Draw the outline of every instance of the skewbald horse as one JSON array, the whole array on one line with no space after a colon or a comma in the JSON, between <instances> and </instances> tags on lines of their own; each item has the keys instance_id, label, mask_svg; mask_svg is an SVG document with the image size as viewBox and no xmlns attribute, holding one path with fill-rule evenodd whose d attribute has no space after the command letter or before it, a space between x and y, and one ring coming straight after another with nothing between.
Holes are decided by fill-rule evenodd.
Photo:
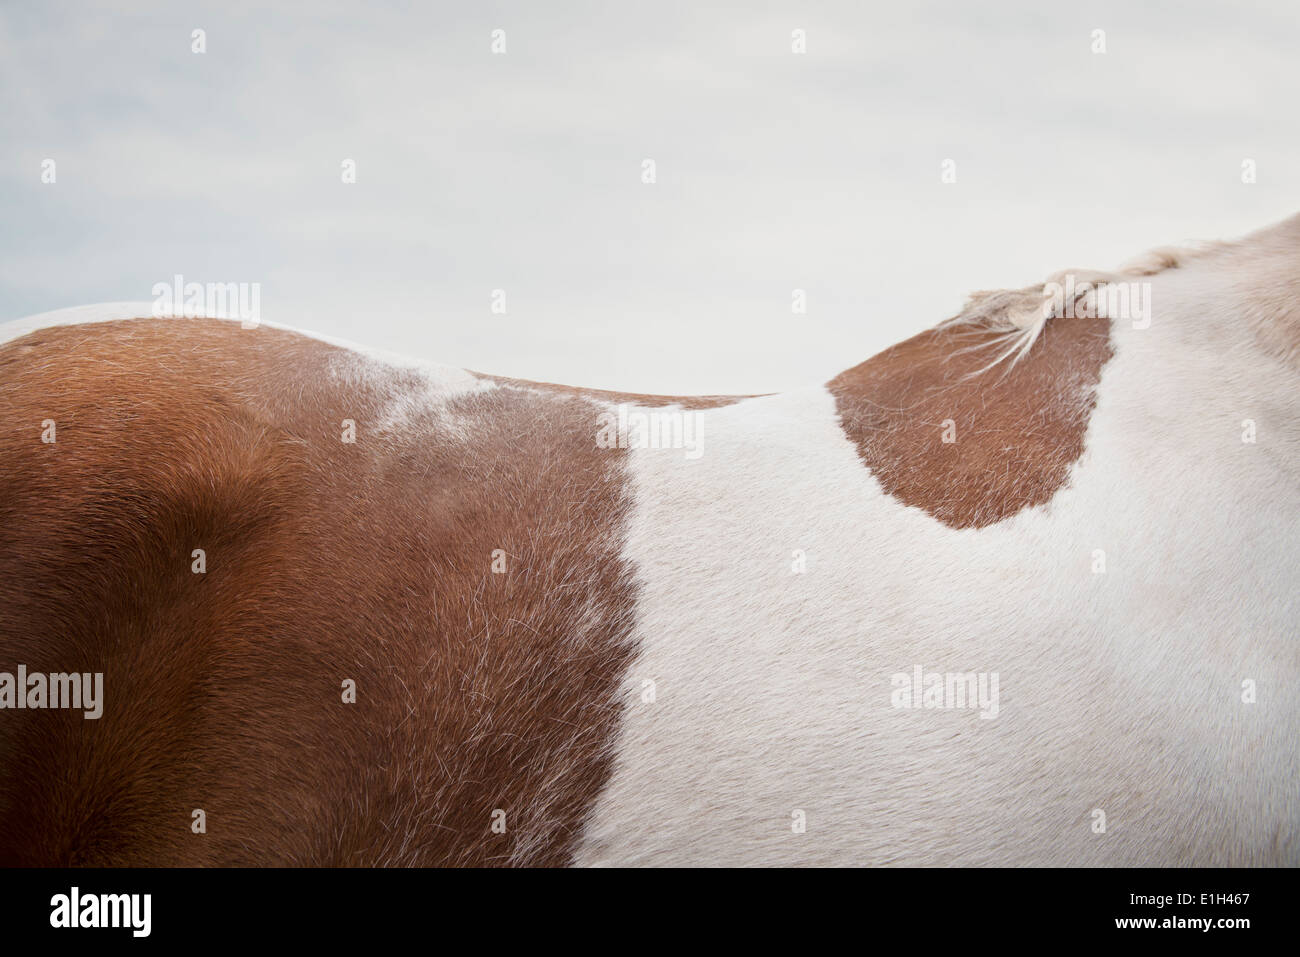
<instances>
[{"instance_id":1,"label":"skewbald horse","mask_svg":"<svg viewBox=\"0 0 1300 957\"><path fill-rule=\"evenodd\" d=\"M0 865L729 865L1300 865L1300 658L1296 632L1300 529L1300 216L1238 242L1158 252L1117 273L1065 273L1044 287L977 295L961 315L842 373L825 386L755 397L662 398L522 382L389 357L304 332L210 318L153 318L148 304L116 304L52 313L0 326ZM1121 315L1108 288L1141 289L1146 316Z\"/></svg>"}]
</instances>

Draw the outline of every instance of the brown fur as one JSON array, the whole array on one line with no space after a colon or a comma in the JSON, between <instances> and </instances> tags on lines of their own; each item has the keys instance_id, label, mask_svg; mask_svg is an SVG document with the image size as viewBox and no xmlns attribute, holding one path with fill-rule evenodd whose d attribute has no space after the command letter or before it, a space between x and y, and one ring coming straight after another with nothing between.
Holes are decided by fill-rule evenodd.
<instances>
[{"instance_id":1,"label":"brown fur","mask_svg":"<svg viewBox=\"0 0 1300 957\"><path fill-rule=\"evenodd\" d=\"M626 507L622 452L595 448L597 408L580 396L503 388L452 400L445 410L455 429L431 411L405 431L381 436L370 430L393 387L420 391L415 377L397 370L342 386L330 369L341 350L292 333L207 320L137 320L37 331L0 348L0 671L104 671L104 716L96 722L70 711L0 711L0 865L284 865L563 864L608 769L635 592L620 556ZM345 417L357 420L357 444L339 441ZM492 551L507 551L508 573L490 573ZM38 440L46 417L57 421L57 443ZM194 548L206 549L207 574L190 571ZM206 811L207 834L191 833L191 811ZM342 681L356 680L358 703L342 703ZM491 831L493 809L506 811L506 834Z\"/></svg>"},{"instance_id":2,"label":"brown fur","mask_svg":"<svg viewBox=\"0 0 1300 957\"><path fill-rule=\"evenodd\" d=\"M625 403L643 407L675 406L681 409L691 411L724 407L756 396L746 395L675 396L628 393L569 386L474 373L478 379L498 384L569 395L578 395L598 401L613 404Z\"/></svg>"},{"instance_id":3,"label":"brown fur","mask_svg":"<svg viewBox=\"0 0 1300 957\"><path fill-rule=\"evenodd\" d=\"M977 324L950 324L919 334L844 372L829 383L843 427L862 460L889 494L955 528L983 527L1047 500L1066 482L1070 467L1083 452L1083 441L1102 368L1111 356L1108 319L1055 319L1047 324L1032 349L1012 368L1008 362L979 373L996 356L1005 337ZM943 443L944 420L955 423L956 442Z\"/></svg>"}]
</instances>

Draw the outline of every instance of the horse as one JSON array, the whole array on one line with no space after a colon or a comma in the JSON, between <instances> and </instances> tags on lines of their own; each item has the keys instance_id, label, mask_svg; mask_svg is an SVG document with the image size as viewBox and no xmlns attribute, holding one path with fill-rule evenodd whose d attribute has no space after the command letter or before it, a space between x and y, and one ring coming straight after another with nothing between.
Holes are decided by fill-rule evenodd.
<instances>
[{"instance_id":1,"label":"horse","mask_svg":"<svg viewBox=\"0 0 1300 957\"><path fill-rule=\"evenodd\" d=\"M517 380L395 356L287 327L117 302L29 317L0 329L0 865L84 866L1300 865L1300 664L1296 643L1300 500L1300 215L1236 241L1159 249L1116 271L1071 270L1024 289L976 293L961 313L816 386L771 395L674 397L611 392Z\"/></svg>"}]
</instances>

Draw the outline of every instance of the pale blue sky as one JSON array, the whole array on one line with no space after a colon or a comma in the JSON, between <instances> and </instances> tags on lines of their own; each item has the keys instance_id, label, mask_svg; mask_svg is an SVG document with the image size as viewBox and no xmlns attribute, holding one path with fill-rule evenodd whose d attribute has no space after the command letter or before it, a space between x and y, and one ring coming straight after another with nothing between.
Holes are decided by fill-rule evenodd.
<instances>
[{"instance_id":1,"label":"pale blue sky","mask_svg":"<svg viewBox=\"0 0 1300 957\"><path fill-rule=\"evenodd\" d=\"M869 3L302 3L294 13L226 0L218 3L0 3L0 319L100 300L149 299L157 281L261 282L262 317L400 351L507 375L648 392L770 391L818 381L954 313L971 290L1031 284L1066 266L1108 268L1154 245L1238 235L1300 211L1299 19L1288 3ZM489 312L492 289L507 290L508 316ZM807 289L809 313L791 315L792 289ZM507 54L490 53L491 30L506 30ZM807 54L789 52L793 29L807 31ZM343 159L356 159L358 183L340 183ZM207 31L207 53L190 53L192 29ZM639 181L644 158L656 160L658 183ZM1258 183L1240 182L1244 158L1257 161ZM940 163L956 160L957 183L940 183ZM57 183L40 182L43 159L57 161ZM1092 30L1106 30L1106 54L1091 53Z\"/></svg>"}]
</instances>

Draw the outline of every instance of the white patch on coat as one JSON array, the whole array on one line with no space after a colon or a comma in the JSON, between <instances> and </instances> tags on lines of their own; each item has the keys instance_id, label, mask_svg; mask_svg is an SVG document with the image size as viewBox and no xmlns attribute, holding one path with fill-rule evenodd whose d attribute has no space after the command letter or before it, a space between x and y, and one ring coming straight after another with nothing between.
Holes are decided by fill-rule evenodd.
<instances>
[{"instance_id":1,"label":"white patch on coat","mask_svg":"<svg viewBox=\"0 0 1300 957\"><path fill-rule=\"evenodd\" d=\"M983 529L953 529L887 495L859 459L824 388L768 397L705 412L709 451L696 462L649 448L629 452L635 504L625 554L640 579L635 636L640 651L624 680L625 708L612 776L588 821L575 863L586 865L1191 865L1300 864L1300 662L1296 642L1300 523L1300 397L1294 369L1266 350L1241 312L1240 269L1198 265L1157 276L1158 312L1147 330L1113 322L1114 357L1104 369L1083 455L1053 500ZM978 711L891 708L891 676L919 666L929 671L1000 673L997 719L981 720ZM1293 255L1260 272L1258 289L1298 284ZM1260 446L1240 442L1240 420L1259 422ZM1262 689L1255 704L1241 701L1246 678ZM806 572L790 574L790 554L806 553ZM1106 833L1092 832L1092 810L1105 810ZM1106 573L1093 574L1092 555L1105 549ZM653 704L640 698L646 680L656 682ZM807 822L802 834L790 825L799 810Z\"/></svg>"}]
</instances>

